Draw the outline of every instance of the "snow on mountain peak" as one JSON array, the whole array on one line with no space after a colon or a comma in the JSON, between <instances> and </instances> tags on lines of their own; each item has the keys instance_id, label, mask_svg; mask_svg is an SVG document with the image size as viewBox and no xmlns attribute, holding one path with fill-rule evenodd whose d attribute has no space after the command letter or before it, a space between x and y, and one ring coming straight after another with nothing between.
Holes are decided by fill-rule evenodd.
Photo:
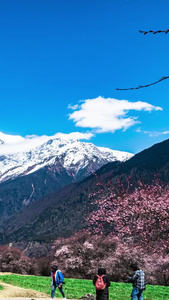
<instances>
[{"instance_id":1,"label":"snow on mountain peak","mask_svg":"<svg viewBox=\"0 0 169 300\"><path fill-rule=\"evenodd\" d=\"M98 169L106 163L118 160L123 161L128 159L133 156L132 154L120 151L116 151L106 148L98 147L91 143L81 142L77 140L64 139L57 136L49 137L45 136L39 137L33 137L31 142L31 138L24 138L17 136L8 136L0 133L0 154L0 182L5 181L9 179L13 179L19 176L27 175L45 167L51 167L57 170L58 166L63 168L69 175L75 177L81 170L85 170L87 169L86 174L90 174ZM7 144L7 150L11 147L10 151L3 152ZM11 145L16 141L14 149ZM15 151L11 152L13 148Z\"/></svg>"},{"instance_id":2,"label":"snow on mountain peak","mask_svg":"<svg viewBox=\"0 0 169 300\"><path fill-rule=\"evenodd\" d=\"M58 139L59 140L65 140L65 141L69 140L70 142L76 140L77 138L85 140L91 139L90 138L94 135L90 133L85 133L73 132L69 134L57 133L55 135L51 136L47 136L45 135L41 136L31 135L27 135L26 137L22 137L17 135L8 135L1 132L0 133L0 155L12 154L16 153L20 153L34 149L39 146L45 143L46 142L50 142L50 140Z\"/></svg>"},{"instance_id":3,"label":"snow on mountain peak","mask_svg":"<svg viewBox=\"0 0 169 300\"><path fill-rule=\"evenodd\" d=\"M0 133L0 140L2 143L0 144L12 144L20 142L24 140L24 138L18 135L11 135L5 134L1 132Z\"/></svg>"}]
</instances>

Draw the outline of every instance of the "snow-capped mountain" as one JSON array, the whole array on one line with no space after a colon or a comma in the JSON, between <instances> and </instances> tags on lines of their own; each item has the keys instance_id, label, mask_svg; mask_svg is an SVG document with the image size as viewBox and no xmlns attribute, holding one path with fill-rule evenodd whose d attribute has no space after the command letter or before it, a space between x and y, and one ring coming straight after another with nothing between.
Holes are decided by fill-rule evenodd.
<instances>
[{"instance_id":1,"label":"snow-capped mountain","mask_svg":"<svg viewBox=\"0 0 169 300\"><path fill-rule=\"evenodd\" d=\"M0 244L8 244L12 242L18 242L19 247L27 247L29 241L32 246L29 253L33 253L33 246L36 242L40 243L40 249L44 242L52 242L59 237L69 237L75 232L85 228L86 222L84 216L86 216L92 211L93 207L91 204L92 199L88 195L96 193L95 201L101 196L98 192L100 189L97 184L97 178L94 176L90 176L86 179L79 182L72 183L72 178L67 177L66 187L63 181L65 174L61 176L55 173L55 178L51 172L52 168L45 167L37 171L26 176L22 176L15 179L0 184ZM137 187L137 181L142 181L150 184L158 174L158 178L162 184L168 185L169 181L169 170L168 166L169 158L169 139L144 150L137 154L129 160L123 163L115 162L109 164L100 169L97 174L106 182L110 181L111 177L114 183L120 177L126 184L126 178L130 178L133 188ZM58 189L57 189L57 182L59 182ZM37 254L37 249L35 246L35 251Z\"/></svg>"},{"instance_id":2,"label":"snow-capped mountain","mask_svg":"<svg viewBox=\"0 0 169 300\"><path fill-rule=\"evenodd\" d=\"M17 141L17 145L23 142L24 138L17 136L11 136L0 133L0 182L2 182L22 176L30 174L46 167L49 169L51 168L58 172L63 168L69 176L73 177L75 180L82 179L95 171L108 162L119 161L123 161L127 160L133 156L131 153L121 151L117 151L101 147L97 147L91 143L81 142L77 140L67 140L59 138L50 138L46 141L39 145L35 146L28 150L22 150L22 147L13 153L3 153L4 145L13 145L14 141Z\"/></svg>"}]
</instances>

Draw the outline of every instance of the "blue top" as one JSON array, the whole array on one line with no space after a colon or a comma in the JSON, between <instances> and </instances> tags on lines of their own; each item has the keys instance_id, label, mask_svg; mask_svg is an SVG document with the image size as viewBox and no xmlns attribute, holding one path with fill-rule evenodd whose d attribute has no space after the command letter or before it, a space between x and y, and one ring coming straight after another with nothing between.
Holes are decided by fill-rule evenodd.
<instances>
[{"instance_id":1,"label":"blue top","mask_svg":"<svg viewBox=\"0 0 169 300\"><path fill-rule=\"evenodd\" d=\"M64 278L63 273L62 275L61 271L57 270L55 273L55 278L56 286L59 286L59 284L63 284ZM54 284L53 281L53 271L51 274L52 286Z\"/></svg>"}]
</instances>

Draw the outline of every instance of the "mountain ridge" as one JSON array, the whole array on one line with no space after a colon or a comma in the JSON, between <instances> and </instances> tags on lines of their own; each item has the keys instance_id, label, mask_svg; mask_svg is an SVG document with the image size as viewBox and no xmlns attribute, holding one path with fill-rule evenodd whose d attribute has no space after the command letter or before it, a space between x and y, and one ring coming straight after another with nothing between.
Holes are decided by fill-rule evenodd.
<instances>
[{"instance_id":1,"label":"mountain ridge","mask_svg":"<svg viewBox=\"0 0 169 300\"><path fill-rule=\"evenodd\" d=\"M76 140L67 140L59 138L46 138L47 140L40 141L40 144L28 151L22 151L22 146L19 152L13 153L9 153L0 156L0 211L1 223L2 220L11 216L21 209L29 204L42 198L46 195L65 186L85 178L90 175L102 166L109 162L125 160L134 155L126 152L116 151L106 148L100 148L91 143L87 143ZM5 136L4 143L0 147L3 147L5 143L9 145L13 145L13 137ZM23 137L21 140L17 136L17 144L24 141Z\"/></svg>"},{"instance_id":2,"label":"mountain ridge","mask_svg":"<svg viewBox=\"0 0 169 300\"><path fill-rule=\"evenodd\" d=\"M26 241L32 243L36 242L43 243L50 242L60 237L69 237L74 231L83 229L86 227L85 220L83 217L92 211L93 207L89 198L89 194L97 191L97 187L98 177L105 181L109 180L116 181L120 177L125 182L129 175L132 182L135 182L141 178L142 179L150 181L154 179L154 175L158 174L160 180L164 180L167 185L169 182L169 140L166 140L140 152L129 160L125 162L117 162L109 163L101 167L96 173L97 176L91 175L83 180L69 185L62 189L51 193L36 202L30 204L12 217L8 219L1 231L1 243L10 242L21 243ZM157 159L158 157L158 162L156 165Z\"/></svg>"},{"instance_id":3,"label":"mountain ridge","mask_svg":"<svg viewBox=\"0 0 169 300\"><path fill-rule=\"evenodd\" d=\"M98 166L91 166L91 172L89 169L89 174L108 162L117 160L122 161L126 160L133 156L133 154L122 151L112 150L108 148L98 147L91 143L81 142L77 140L66 140L58 138L53 139L49 138L46 142L40 145L35 147L28 151L22 151L14 153L0 155L0 182L2 182L22 176L28 175L35 172L40 169L47 166L51 166L57 164L61 164L68 174L78 180L78 174L79 170L85 169L91 162L96 165L98 164ZM2 144L5 145L5 139Z\"/></svg>"}]
</instances>

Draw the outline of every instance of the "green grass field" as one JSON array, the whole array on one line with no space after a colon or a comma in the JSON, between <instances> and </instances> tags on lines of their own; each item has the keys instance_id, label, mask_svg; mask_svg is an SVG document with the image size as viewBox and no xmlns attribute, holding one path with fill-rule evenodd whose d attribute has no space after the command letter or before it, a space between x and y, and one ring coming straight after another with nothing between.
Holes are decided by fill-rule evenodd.
<instances>
[{"instance_id":1,"label":"green grass field","mask_svg":"<svg viewBox=\"0 0 169 300\"><path fill-rule=\"evenodd\" d=\"M3 290L3 286L0 285L0 290Z\"/></svg>"},{"instance_id":2,"label":"green grass field","mask_svg":"<svg viewBox=\"0 0 169 300\"><path fill-rule=\"evenodd\" d=\"M4 275L0 276L0 280L6 283L12 284L21 287L36 290L42 292L46 294L50 297L50 293L51 289L50 285L51 281L50 277L34 276L29 276L17 275L11 274L13 275ZM67 298L78 299L87 293L91 293L95 295L95 289L93 285L91 280L74 279L70 279L66 278L65 281L64 290ZM132 284L118 283L111 282L111 285L109 289L109 300L122 300L131 299L130 296L132 288ZM148 285L146 291L144 291L144 300L165 300L169 299L169 287ZM56 290L55 297L61 297L61 294Z\"/></svg>"}]
</instances>

